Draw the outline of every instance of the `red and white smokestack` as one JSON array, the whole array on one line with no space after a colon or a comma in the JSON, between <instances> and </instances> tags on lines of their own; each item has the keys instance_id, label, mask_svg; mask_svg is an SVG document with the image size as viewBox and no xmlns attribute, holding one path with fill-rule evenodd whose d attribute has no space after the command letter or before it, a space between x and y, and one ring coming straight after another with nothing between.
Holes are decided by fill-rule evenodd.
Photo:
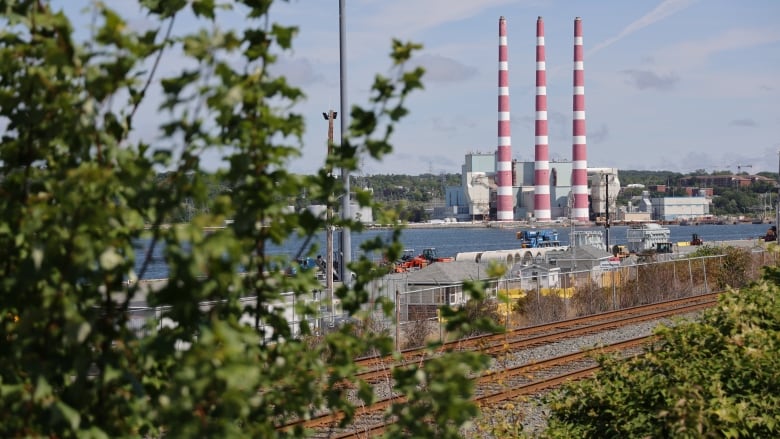
<instances>
[{"instance_id":1,"label":"red and white smokestack","mask_svg":"<svg viewBox=\"0 0 780 439\"><path fill-rule=\"evenodd\" d=\"M502 15L499 20L499 59L498 82L498 138L496 183L497 181L497 221L510 221L514 220L512 188L510 113L508 67L508 54L506 20Z\"/></svg>"},{"instance_id":2,"label":"red and white smokestack","mask_svg":"<svg viewBox=\"0 0 780 439\"><path fill-rule=\"evenodd\" d=\"M542 17L538 17L537 24L536 69L536 106L535 139L534 190L534 216L537 221L551 221L549 177L549 155L547 109L546 74L544 39L544 25Z\"/></svg>"},{"instance_id":3,"label":"red and white smokestack","mask_svg":"<svg viewBox=\"0 0 780 439\"><path fill-rule=\"evenodd\" d=\"M573 79L573 133L572 158L573 162L572 173L572 184L573 204L572 219L579 221L585 221L589 220L588 203L587 174L586 122L585 111L584 78L582 24L580 16L575 18L574 25L574 56Z\"/></svg>"}]
</instances>

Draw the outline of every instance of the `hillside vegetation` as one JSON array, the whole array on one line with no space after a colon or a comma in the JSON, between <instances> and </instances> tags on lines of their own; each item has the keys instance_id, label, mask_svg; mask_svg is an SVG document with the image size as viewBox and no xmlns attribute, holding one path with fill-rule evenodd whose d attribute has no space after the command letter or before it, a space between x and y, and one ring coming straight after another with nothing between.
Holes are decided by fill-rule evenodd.
<instances>
[{"instance_id":1,"label":"hillside vegetation","mask_svg":"<svg viewBox=\"0 0 780 439\"><path fill-rule=\"evenodd\" d=\"M747 288L725 294L720 298L718 306L706 312L699 322L681 324L672 328L662 327L656 331L660 339L645 355L627 361L604 356L600 361L602 369L595 378L568 385L547 399L553 411L544 438L675 437L767 438L780 436L780 302L776 299L780 293L780 268L765 268L764 280Z\"/></svg>"},{"instance_id":2,"label":"hillside vegetation","mask_svg":"<svg viewBox=\"0 0 780 439\"><path fill-rule=\"evenodd\" d=\"M406 221L422 221L430 218L430 208L435 205L444 205L445 187L460 185L460 174L423 174L418 176L402 175L377 175L355 178L356 186L371 188L376 199L395 209ZM714 187L711 213L715 215L733 215L758 216L766 210L774 211L777 200L777 189L775 185L764 182L757 182L747 187ZM679 196L686 196L679 181L689 176L731 174L726 171L715 171L710 173L700 170L684 174L666 171L620 170L619 177L622 188L617 200L619 206L626 205L632 196L637 196L652 186L667 185L666 192L650 191L652 197ZM778 176L776 173L760 173L760 175L776 181ZM642 184L645 188L626 188L630 184Z\"/></svg>"},{"instance_id":3,"label":"hillside vegetation","mask_svg":"<svg viewBox=\"0 0 780 439\"><path fill-rule=\"evenodd\" d=\"M419 175L394 174L352 175L351 186L354 191L370 194L374 200L383 204L383 209L395 212L402 221L419 222L431 219L432 207L445 205L446 187L460 185L461 174L449 173L433 174L428 173ZM713 188L713 200L710 212L715 215L731 215L758 216L766 210L773 211L777 201L777 189L771 184L760 182L747 187ZM618 206L626 205L631 198L656 185L667 185L666 192L649 191L652 197L677 196L686 196L678 182L681 178L698 175L707 175L701 171L684 174L667 171L653 171L619 170L619 176L622 188L617 200ZM197 213L207 213L208 200L198 202L191 199L187 199L171 215L170 222L188 222ZM210 174L200 176L207 186L210 200L232 190L231 184L217 175ZM296 195L287 198L287 203L299 209L320 201L311 196L311 192L304 189ZM158 184L165 185L170 173L158 174ZM760 173L764 177L776 179L778 174ZM626 188L630 184L641 184L646 188ZM708 175L719 175L722 171L716 171ZM375 218L381 213L375 212Z\"/></svg>"}]
</instances>

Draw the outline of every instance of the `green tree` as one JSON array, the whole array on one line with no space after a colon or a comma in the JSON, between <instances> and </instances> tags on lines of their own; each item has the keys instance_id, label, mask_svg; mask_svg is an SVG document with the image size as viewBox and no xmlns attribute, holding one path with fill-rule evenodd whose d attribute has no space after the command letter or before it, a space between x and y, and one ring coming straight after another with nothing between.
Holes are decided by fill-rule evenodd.
<instances>
[{"instance_id":1,"label":"green tree","mask_svg":"<svg viewBox=\"0 0 780 439\"><path fill-rule=\"evenodd\" d=\"M390 55L395 69L390 77L376 76L367 107L352 107L349 140L338 147L315 176L299 176L286 171L290 159L300 154L304 119L292 110L304 94L267 70L279 52L289 50L297 29L273 24L268 15L272 1L243 0L217 6L213 0L139 0L154 28L137 32L105 4L95 1L92 39L77 43L69 18L42 0L0 0L0 124L5 125L0 157L0 437L300 437L304 431L281 431L276 428L289 419L307 417L323 407L344 411L347 423L358 405L374 399L364 383L358 383L360 401L349 400L341 383L355 372L354 357L369 350L390 353L393 341L383 334L354 335L347 326L326 336L324 343L313 348L296 340L294 329L305 336L313 331L305 322L293 329L274 305L283 291L301 295L321 286L311 274L286 275L272 268L280 263L266 253L266 246L294 235L311 236L326 225L322 218L287 211L287 204L307 188L309 198L323 202L342 189L328 171L337 166L353 171L363 153L379 159L391 151L389 140L394 125L406 114L405 97L421 86L422 70L403 68L418 45L394 41ZM411 398L405 406L415 417L396 406L398 434L455 436L458 427L474 413L467 373L486 366L484 357L466 353L396 374L397 389ZM148 304L162 309L168 326L150 321L143 334L129 328L130 304L146 294L134 280L146 272L152 251L137 255L133 243L147 237L150 249L163 245L170 278L165 287L144 297ZM165 138L155 145L130 140L137 113L153 83L160 83L165 94L160 111ZM351 265L356 281L336 291L345 310L356 320L369 319L367 283L383 272L362 258ZM216 147L228 157L229 166L214 177L229 190L210 190L214 183L201 172L200 156ZM226 30L218 28L219 7L235 8L246 17L246 29ZM401 250L397 229L392 240L365 243L365 251L384 250L387 260L396 260ZM182 55L188 68L159 78L158 62L173 52ZM184 36L174 31L176 18L191 13L204 29ZM186 205L194 206L189 223L174 227L161 227ZM203 226L222 223L225 218L236 218L231 228L204 234ZM471 324L453 312L447 330L456 331ZM316 315L318 306L298 303L299 311ZM336 225L360 230L360 224L337 219ZM394 305L380 301L374 305L388 314ZM419 383L425 382L436 392L419 392ZM372 205L365 193L359 194L361 205ZM158 180L155 169L173 169ZM134 271L136 257L143 262L139 273ZM240 323L247 316L254 325Z\"/></svg>"},{"instance_id":2,"label":"green tree","mask_svg":"<svg viewBox=\"0 0 780 439\"><path fill-rule=\"evenodd\" d=\"M592 438L615 437L701 437L756 438L778 437L780 432L780 304L776 299L780 291L777 268L768 268L763 282L722 296L717 307L707 311L700 322L685 323L671 328L660 328L657 332L661 339L646 354L628 361L610 358L601 359L602 369L595 378L570 385L549 399L553 411L545 437L571 437Z\"/></svg>"}]
</instances>

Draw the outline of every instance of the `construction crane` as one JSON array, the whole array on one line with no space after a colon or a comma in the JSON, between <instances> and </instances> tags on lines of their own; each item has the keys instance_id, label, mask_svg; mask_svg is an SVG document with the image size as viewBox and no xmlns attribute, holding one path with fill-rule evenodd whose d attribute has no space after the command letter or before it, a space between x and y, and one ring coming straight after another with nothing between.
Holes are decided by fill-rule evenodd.
<instances>
[{"instance_id":1,"label":"construction crane","mask_svg":"<svg viewBox=\"0 0 780 439\"><path fill-rule=\"evenodd\" d=\"M738 172L738 174L741 174L743 168L752 168L752 165L744 165L738 164L736 165Z\"/></svg>"}]
</instances>

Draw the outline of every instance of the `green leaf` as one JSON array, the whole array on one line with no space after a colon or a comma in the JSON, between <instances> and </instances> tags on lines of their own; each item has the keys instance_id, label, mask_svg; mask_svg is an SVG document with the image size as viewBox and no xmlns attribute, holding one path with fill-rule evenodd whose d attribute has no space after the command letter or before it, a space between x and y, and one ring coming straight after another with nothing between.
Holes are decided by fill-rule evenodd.
<instances>
[{"instance_id":1,"label":"green leaf","mask_svg":"<svg viewBox=\"0 0 780 439\"><path fill-rule=\"evenodd\" d=\"M57 401L54 405L54 410L57 417L59 417L69 424L70 429L75 430L80 426L81 417L79 413L71 407L63 402Z\"/></svg>"},{"instance_id":2,"label":"green leaf","mask_svg":"<svg viewBox=\"0 0 780 439\"><path fill-rule=\"evenodd\" d=\"M33 395L33 400L38 401L48 400L52 393L52 388L44 376L38 376L34 394Z\"/></svg>"},{"instance_id":3,"label":"green leaf","mask_svg":"<svg viewBox=\"0 0 780 439\"><path fill-rule=\"evenodd\" d=\"M214 19L215 17L215 0L192 0L192 10L196 17L202 16L207 18Z\"/></svg>"}]
</instances>

